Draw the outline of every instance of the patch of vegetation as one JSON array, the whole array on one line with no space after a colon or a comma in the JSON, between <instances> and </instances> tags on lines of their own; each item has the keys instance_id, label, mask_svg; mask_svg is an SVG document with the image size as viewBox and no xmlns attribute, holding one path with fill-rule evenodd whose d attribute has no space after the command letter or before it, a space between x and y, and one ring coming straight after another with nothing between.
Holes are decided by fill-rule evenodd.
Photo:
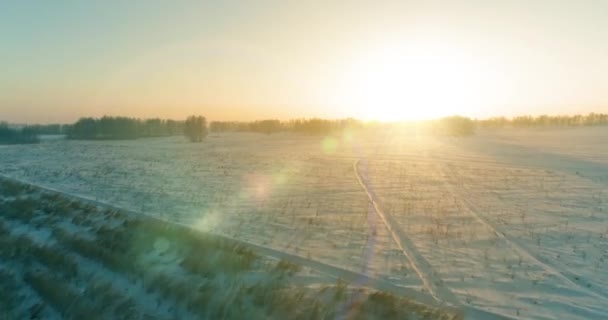
<instances>
[{"instance_id":1,"label":"patch of vegetation","mask_svg":"<svg viewBox=\"0 0 608 320\"><path fill-rule=\"evenodd\" d=\"M61 274L68 278L74 277L78 275L79 268L77 263L71 258L59 249L47 246L34 245L30 247L29 252L31 259L40 262L53 271L58 274Z\"/></svg>"},{"instance_id":2,"label":"patch of vegetation","mask_svg":"<svg viewBox=\"0 0 608 320\"><path fill-rule=\"evenodd\" d=\"M236 253L221 251L212 256L208 253L203 252L199 255L194 251L187 254L179 265L190 272L204 276L206 278L211 277L215 274L220 273L224 273L230 275L234 275L251 269L253 261L255 261L255 256L249 255L243 255Z\"/></svg>"},{"instance_id":3,"label":"patch of vegetation","mask_svg":"<svg viewBox=\"0 0 608 320\"><path fill-rule=\"evenodd\" d=\"M33 132L38 135L60 135L65 134L67 127L66 125L58 124L47 124L45 125L38 124L34 125L27 125L26 127Z\"/></svg>"},{"instance_id":4,"label":"patch of vegetation","mask_svg":"<svg viewBox=\"0 0 608 320\"><path fill-rule=\"evenodd\" d=\"M0 318L13 318L17 319L21 316L23 316L18 308L21 302L19 297L14 294L19 290L19 285L16 276L7 270L0 267Z\"/></svg>"},{"instance_id":5,"label":"patch of vegetation","mask_svg":"<svg viewBox=\"0 0 608 320\"><path fill-rule=\"evenodd\" d=\"M201 142L208 134L206 118L202 116L189 116L186 121L184 127L184 135L192 142Z\"/></svg>"},{"instance_id":6,"label":"patch of vegetation","mask_svg":"<svg viewBox=\"0 0 608 320\"><path fill-rule=\"evenodd\" d=\"M11 181L2 179L1 181L0 179L0 194L10 197L15 197L25 192L29 189L29 187L25 185Z\"/></svg>"},{"instance_id":7,"label":"patch of vegetation","mask_svg":"<svg viewBox=\"0 0 608 320\"><path fill-rule=\"evenodd\" d=\"M38 143L39 141L35 131L27 127L19 129L9 127L7 123L3 122L0 122L0 144L27 144Z\"/></svg>"},{"instance_id":8,"label":"patch of vegetation","mask_svg":"<svg viewBox=\"0 0 608 320\"><path fill-rule=\"evenodd\" d=\"M475 133L476 126L475 122L471 119L466 117L458 116L451 116L449 117L445 117L438 120L434 122L433 130L435 133L448 135L453 136L469 136Z\"/></svg>"},{"instance_id":9,"label":"patch of vegetation","mask_svg":"<svg viewBox=\"0 0 608 320\"><path fill-rule=\"evenodd\" d=\"M99 119L91 118L81 118L75 123L64 127L68 139L100 140L105 139L111 140L132 139L151 137L155 137L179 135L183 133L184 122L182 121L155 119L149 119L143 120L125 117L113 117L105 116Z\"/></svg>"},{"instance_id":10,"label":"patch of vegetation","mask_svg":"<svg viewBox=\"0 0 608 320\"><path fill-rule=\"evenodd\" d=\"M278 261L275 267L276 270L289 274L294 274L300 271L301 270L301 266L288 261L283 259L279 260L281 261Z\"/></svg>"},{"instance_id":11,"label":"patch of vegetation","mask_svg":"<svg viewBox=\"0 0 608 320\"><path fill-rule=\"evenodd\" d=\"M87 240L72 234L66 232L62 230L54 230L53 233L61 244L92 260L101 262L103 265L116 272L124 272L133 270L133 263L132 259L119 253L115 253L101 246L98 242Z\"/></svg>"},{"instance_id":12,"label":"patch of vegetation","mask_svg":"<svg viewBox=\"0 0 608 320\"><path fill-rule=\"evenodd\" d=\"M30 222L35 215L38 204L36 201L30 198L18 198L18 199L7 201L0 203L0 212L5 218L13 219L27 223Z\"/></svg>"},{"instance_id":13,"label":"patch of vegetation","mask_svg":"<svg viewBox=\"0 0 608 320\"><path fill-rule=\"evenodd\" d=\"M6 258L7 260L20 259L24 258L28 253L34 245L32 241L27 237L22 235L17 237L14 237L8 234L0 235L0 247L3 248L0 252L0 257Z\"/></svg>"},{"instance_id":14,"label":"patch of vegetation","mask_svg":"<svg viewBox=\"0 0 608 320\"><path fill-rule=\"evenodd\" d=\"M287 121L282 121L274 119L259 120L251 122L212 121L209 128L213 132L254 132L268 134L283 132L293 132L314 135L327 135L335 132L347 130L356 130L371 126L361 121L351 118L335 120L314 118L310 119L298 119Z\"/></svg>"},{"instance_id":15,"label":"patch of vegetation","mask_svg":"<svg viewBox=\"0 0 608 320\"><path fill-rule=\"evenodd\" d=\"M593 126L608 125L608 114L590 113L586 115L569 115L551 116L547 115L533 116L519 116L511 118L501 117L497 117L476 121L480 126L485 128L526 127L530 128L537 127L556 127L579 126Z\"/></svg>"},{"instance_id":16,"label":"patch of vegetation","mask_svg":"<svg viewBox=\"0 0 608 320\"><path fill-rule=\"evenodd\" d=\"M81 294L76 291L63 280L55 277L50 272L36 271L33 272L29 271L24 274L24 280L46 301L59 313L65 318L80 319L102 319L99 314L95 313L92 305L82 298Z\"/></svg>"}]
</instances>

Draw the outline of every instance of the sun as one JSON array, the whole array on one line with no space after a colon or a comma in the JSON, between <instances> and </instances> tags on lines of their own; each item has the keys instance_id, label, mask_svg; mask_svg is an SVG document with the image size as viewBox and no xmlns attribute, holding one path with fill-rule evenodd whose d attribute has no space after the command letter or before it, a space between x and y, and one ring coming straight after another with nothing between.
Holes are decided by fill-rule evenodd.
<instances>
[{"instance_id":1,"label":"sun","mask_svg":"<svg viewBox=\"0 0 608 320\"><path fill-rule=\"evenodd\" d=\"M481 64L461 49L435 44L418 44L414 45L387 46L374 50L367 51L352 60L343 76L337 93L339 102L358 118L386 121L427 119L456 114L470 115L479 108L484 92L484 82Z\"/></svg>"}]
</instances>

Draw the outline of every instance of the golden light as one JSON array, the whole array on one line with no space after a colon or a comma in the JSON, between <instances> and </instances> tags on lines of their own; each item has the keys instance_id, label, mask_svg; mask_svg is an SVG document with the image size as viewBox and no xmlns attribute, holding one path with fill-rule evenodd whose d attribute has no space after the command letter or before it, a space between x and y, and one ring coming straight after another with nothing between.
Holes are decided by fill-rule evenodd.
<instances>
[{"instance_id":1,"label":"golden light","mask_svg":"<svg viewBox=\"0 0 608 320\"><path fill-rule=\"evenodd\" d=\"M391 46L369 51L355 58L349 65L341 80L336 99L344 106L354 111L356 117L373 120L412 120L432 118L455 114L471 115L478 111L486 91L483 87L489 76L487 70L483 70L482 63L458 48L439 44L418 44L414 45Z\"/></svg>"}]
</instances>

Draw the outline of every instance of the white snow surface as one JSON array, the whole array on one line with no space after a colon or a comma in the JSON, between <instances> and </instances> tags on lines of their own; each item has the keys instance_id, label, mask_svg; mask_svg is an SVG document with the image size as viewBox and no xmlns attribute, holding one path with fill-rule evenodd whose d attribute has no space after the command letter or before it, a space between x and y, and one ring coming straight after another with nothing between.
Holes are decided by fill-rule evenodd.
<instances>
[{"instance_id":1,"label":"white snow surface","mask_svg":"<svg viewBox=\"0 0 608 320\"><path fill-rule=\"evenodd\" d=\"M0 173L5 175L65 192L98 200L295 255L392 283L397 286L430 294L439 301L481 310L513 319L608 319L608 139L608 128L481 131L471 138L432 137L408 131L353 133L323 138L289 134L263 135L244 133L211 134L203 143L193 144L180 137L124 141L77 141L46 139L37 145L7 146L0 149Z\"/></svg>"}]
</instances>

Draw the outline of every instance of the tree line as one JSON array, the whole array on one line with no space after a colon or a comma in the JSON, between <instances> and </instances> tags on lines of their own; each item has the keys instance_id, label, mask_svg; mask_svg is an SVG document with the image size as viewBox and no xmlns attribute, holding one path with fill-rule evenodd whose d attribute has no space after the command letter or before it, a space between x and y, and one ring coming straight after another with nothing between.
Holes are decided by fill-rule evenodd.
<instances>
[{"instance_id":1,"label":"tree line","mask_svg":"<svg viewBox=\"0 0 608 320\"><path fill-rule=\"evenodd\" d=\"M360 129L367 125L363 122L352 118L335 120L331 120L316 118L310 119L298 119L286 121L282 121L274 119L259 120L250 122L222 121L214 121L210 123L210 132L254 132L266 134L271 134L281 132L294 132L313 135L319 135L328 134L336 131L348 129Z\"/></svg>"},{"instance_id":2,"label":"tree line","mask_svg":"<svg viewBox=\"0 0 608 320\"><path fill-rule=\"evenodd\" d=\"M475 121L467 117L459 116L457 115L455 116L444 117L434 121L431 124L431 128L434 133L438 134L454 136L465 136L474 135L476 127Z\"/></svg>"},{"instance_id":3,"label":"tree line","mask_svg":"<svg viewBox=\"0 0 608 320\"><path fill-rule=\"evenodd\" d=\"M105 116L101 118L81 118L73 124L67 125L64 131L68 139L100 140L107 139L130 139L171 136L183 134L185 129L185 121L157 119L159 118L142 120L134 118L122 117L113 117Z\"/></svg>"},{"instance_id":4,"label":"tree line","mask_svg":"<svg viewBox=\"0 0 608 320\"><path fill-rule=\"evenodd\" d=\"M39 124L34 124L36 125L27 125L26 128L37 135L60 135L65 134L66 130L69 125L57 124L47 124L43 125Z\"/></svg>"},{"instance_id":5,"label":"tree line","mask_svg":"<svg viewBox=\"0 0 608 320\"><path fill-rule=\"evenodd\" d=\"M521 127L550 127L583 126L589 126L608 125L608 114L594 113L590 113L586 115L569 115L551 116L547 115L533 116L519 116L511 118L511 119L503 117L496 117L477 121L478 126L488 128Z\"/></svg>"},{"instance_id":6,"label":"tree line","mask_svg":"<svg viewBox=\"0 0 608 320\"><path fill-rule=\"evenodd\" d=\"M238 122L214 121L210 123L210 132L254 132L266 134L271 134L281 132L291 132L312 135L325 135L346 130L357 130L367 128L387 127L387 123L383 125L375 122L365 122L352 118L333 120L314 118L310 119L297 119L286 121L282 121L274 119L261 120L249 122ZM442 134L458 136L464 136L474 134L476 126L475 121L469 118L460 116L452 116L430 121L432 132Z\"/></svg>"},{"instance_id":7,"label":"tree line","mask_svg":"<svg viewBox=\"0 0 608 320\"><path fill-rule=\"evenodd\" d=\"M185 121L167 120L158 118L141 120L137 118L104 116L100 118L84 117L71 124L30 125L22 126L10 126L5 122L0 122L0 144L19 143L34 143L39 142L38 135L65 135L67 139L84 140L118 140L183 135L193 142L200 142L206 137L208 132L206 118L202 116L190 116Z\"/></svg>"},{"instance_id":8,"label":"tree line","mask_svg":"<svg viewBox=\"0 0 608 320\"><path fill-rule=\"evenodd\" d=\"M369 123L350 118L335 120L322 119L318 118L283 121L275 119L260 120L249 122L223 121L214 121L208 124L204 116L190 116L184 121L157 118L149 119L143 119L104 116L100 118L82 118L72 124L62 124L10 126L5 122L0 122L0 144L27 143L35 143L39 141L38 135L45 134L63 134L69 139L84 139L88 140L107 139L131 139L183 135L193 142L201 142L209 132L254 132L266 134L271 134L281 132L291 132L312 135L325 135L348 129L357 129L377 127L379 123ZM446 117L430 122L432 130L436 133L461 136L474 134L476 128L535 127L580 126L591 126L608 125L608 114L592 113L586 115L538 116L520 116L512 118L500 117L485 119L472 119L459 116Z\"/></svg>"},{"instance_id":9,"label":"tree line","mask_svg":"<svg viewBox=\"0 0 608 320\"><path fill-rule=\"evenodd\" d=\"M569 115L551 116L547 115L533 116L519 116L511 118L501 117L497 117L479 120L473 120L467 117L455 116L441 118L432 122L432 127L434 132L444 134L459 136L473 135L476 128L506 128L510 127L517 128L550 127L596 126L608 125L608 114L595 113L591 113L586 115Z\"/></svg>"},{"instance_id":10,"label":"tree line","mask_svg":"<svg viewBox=\"0 0 608 320\"><path fill-rule=\"evenodd\" d=\"M20 144L35 143L39 142L38 136L31 128L27 127L23 127L19 128L10 126L5 122L0 122L0 144Z\"/></svg>"}]
</instances>

